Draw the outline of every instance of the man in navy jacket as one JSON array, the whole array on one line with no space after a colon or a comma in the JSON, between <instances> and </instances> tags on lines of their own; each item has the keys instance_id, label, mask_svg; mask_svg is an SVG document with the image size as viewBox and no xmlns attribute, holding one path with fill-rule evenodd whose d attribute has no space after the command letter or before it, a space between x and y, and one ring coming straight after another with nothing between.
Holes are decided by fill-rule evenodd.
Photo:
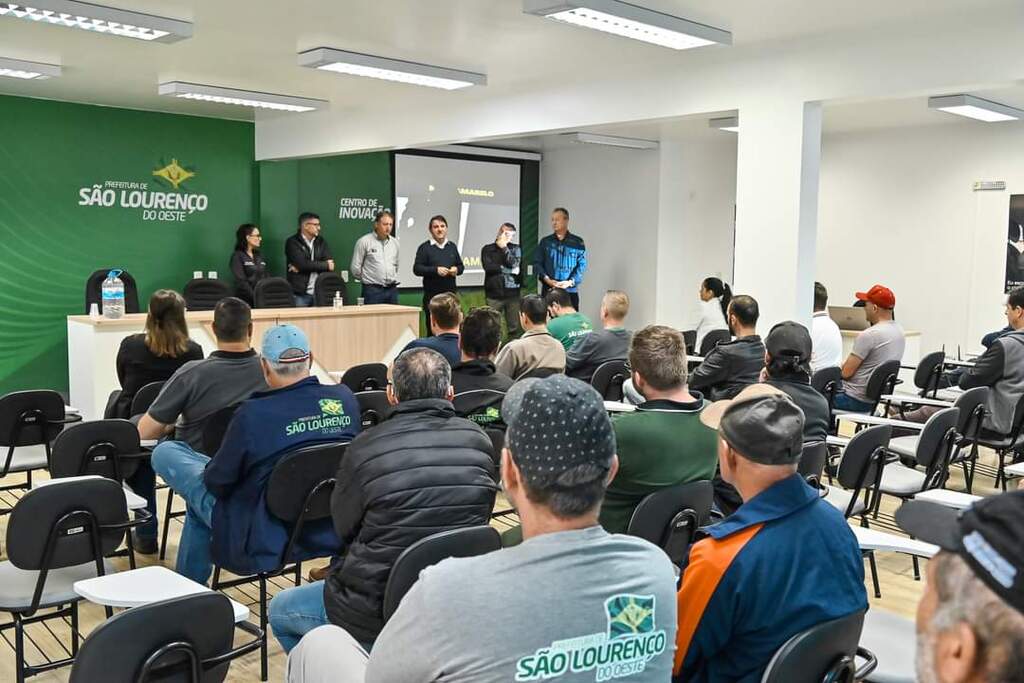
<instances>
[{"instance_id":1,"label":"man in navy jacket","mask_svg":"<svg viewBox=\"0 0 1024 683\"><path fill-rule=\"evenodd\" d=\"M240 575L275 569L288 537L286 524L272 516L266 508L265 491L272 470L283 455L302 446L330 442L348 442L360 431L359 405L352 391L343 385L321 385L316 377L310 377L311 355L307 336L294 325L279 325L267 331L263 340L261 364L270 390L257 392L241 403L228 428L221 446L213 459L189 449L161 449L153 456L153 467L176 492L186 499L188 512L178 551L176 571L198 582L206 583L214 563ZM341 545L329 519L306 524L298 543L297 554L311 558L338 554Z\"/></svg>"}]
</instances>

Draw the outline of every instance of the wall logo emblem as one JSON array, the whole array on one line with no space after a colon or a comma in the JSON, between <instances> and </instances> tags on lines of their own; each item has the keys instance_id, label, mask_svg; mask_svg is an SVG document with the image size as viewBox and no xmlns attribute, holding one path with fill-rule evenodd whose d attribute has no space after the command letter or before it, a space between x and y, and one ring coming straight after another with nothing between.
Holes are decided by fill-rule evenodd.
<instances>
[{"instance_id":1,"label":"wall logo emblem","mask_svg":"<svg viewBox=\"0 0 1024 683\"><path fill-rule=\"evenodd\" d=\"M153 176L163 179L172 185L175 190L178 190L181 184L197 174L181 166L176 158L172 158L171 163L152 172Z\"/></svg>"},{"instance_id":2,"label":"wall logo emblem","mask_svg":"<svg viewBox=\"0 0 1024 683\"><path fill-rule=\"evenodd\" d=\"M79 188L79 206L104 208L138 209L141 221L186 222L193 214L205 212L208 207L209 199L207 195L187 191L182 184L197 176L197 170L181 165L175 157L168 164L161 160L162 166L151 172L150 178L155 178L157 183L137 180L109 179Z\"/></svg>"}]
</instances>

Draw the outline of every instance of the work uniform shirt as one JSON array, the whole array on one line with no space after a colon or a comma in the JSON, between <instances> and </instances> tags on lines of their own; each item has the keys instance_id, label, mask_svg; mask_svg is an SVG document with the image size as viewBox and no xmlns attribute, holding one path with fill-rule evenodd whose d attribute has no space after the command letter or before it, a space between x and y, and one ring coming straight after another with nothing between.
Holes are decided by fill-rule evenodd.
<instances>
[{"instance_id":1,"label":"work uniform shirt","mask_svg":"<svg viewBox=\"0 0 1024 683\"><path fill-rule=\"evenodd\" d=\"M387 287L398 283L399 251L400 244L397 237L390 236L384 240L379 239L373 231L358 239L354 248L350 269L353 277L365 285L373 285Z\"/></svg>"}]
</instances>

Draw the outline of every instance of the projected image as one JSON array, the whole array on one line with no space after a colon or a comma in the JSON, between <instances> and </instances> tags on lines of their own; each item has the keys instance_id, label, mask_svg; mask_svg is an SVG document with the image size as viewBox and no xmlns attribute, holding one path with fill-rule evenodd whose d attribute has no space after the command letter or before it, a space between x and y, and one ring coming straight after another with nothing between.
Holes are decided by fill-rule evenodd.
<instances>
[{"instance_id":1,"label":"projected image","mask_svg":"<svg viewBox=\"0 0 1024 683\"><path fill-rule=\"evenodd\" d=\"M498 227L503 223L510 222L518 226L520 210L520 167L516 164L423 156L411 154L395 154L396 232L401 241L399 273L402 287L419 287L422 281L413 274L413 263L417 247L429 238L428 226L431 216L444 215L449 227L447 238L457 245L465 266L465 273L457 279L460 286L483 286L484 277L480 257L482 247L495 239Z\"/></svg>"}]
</instances>

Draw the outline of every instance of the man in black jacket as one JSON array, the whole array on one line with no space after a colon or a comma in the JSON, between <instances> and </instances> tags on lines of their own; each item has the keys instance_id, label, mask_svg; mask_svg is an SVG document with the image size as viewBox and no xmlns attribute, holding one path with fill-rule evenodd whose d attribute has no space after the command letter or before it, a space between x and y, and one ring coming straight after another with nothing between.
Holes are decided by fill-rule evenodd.
<instances>
[{"instance_id":1,"label":"man in black jacket","mask_svg":"<svg viewBox=\"0 0 1024 683\"><path fill-rule=\"evenodd\" d=\"M690 387L704 393L712 401L734 398L746 385L758 383L765 356L765 347L761 339L756 333L756 325L759 315L758 304L751 296L739 295L731 299L728 309L728 325L735 338L729 342L721 343L713 349L691 375Z\"/></svg>"},{"instance_id":2,"label":"man in black jacket","mask_svg":"<svg viewBox=\"0 0 1024 683\"><path fill-rule=\"evenodd\" d=\"M766 354L765 359L765 382L785 392L803 412L804 416L803 443L824 442L829 432L829 412L828 403L824 396L810 385L812 342L808 329L797 322L787 321L774 326L765 339Z\"/></svg>"},{"instance_id":3,"label":"man in black jacket","mask_svg":"<svg viewBox=\"0 0 1024 683\"><path fill-rule=\"evenodd\" d=\"M422 306L425 317L427 336L432 336L434 332L431 325L429 306L431 299L438 294L447 292L453 294L457 292L456 278L464 272L464 265L456 244L447 239L448 225L444 216L438 215L430 218L429 229L431 238L420 245L416 252L413 269L414 274L423 279L423 293Z\"/></svg>"},{"instance_id":4,"label":"man in black jacket","mask_svg":"<svg viewBox=\"0 0 1024 683\"><path fill-rule=\"evenodd\" d=\"M479 307L470 311L462 321L459 338L461 362L452 368L452 385L456 395L483 390L491 390L502 394L470 394L454 401L461 416L466 417L483 426L493 425L500 426L501 422L500 406L504 393L512 387L513 379L497 370L493 360L500 346L501 330L501 315L491 307Z\"/></svg>"},{"instance_id":5,"label":"man in black jacket","mask_svg":"<svg viewBox=\"0 0 1024 683\"><path fill-rule=\"evenodd\" d=\"M330 505L335 529L343 544L344 555L331 566L327 579L280 592L269 608L271 630L288 652L306 632L329 622L342 627L368 648L383 627L382 607L385 587L392 565L403 550L424 537L449 529L488 524L498 486L491 441L479 426L456 415L452 406L451 369L446 359L434 350L417 348L399 355L392 367L387 399L395 407L387 421L361 433L350 445L338 471Z\"/></svg>"},{"instance_id":6,"label":"man in black jacket","mask_svg":"<svg viewBox=\"0 0 1024 683\"><path fill-rule=\"evenodd\" d=\"M299 228L297 232L285 241L285 253L287 265L287 278L292 287L296 307L313 306L316 279L321 272L334 271L335 263L329 247L325 239L320 235L321 227L319 216L315 213L303 212L298 219Z\"/></svg>"},{"instance_id":7,"label":"man in black jacket","mask_svg":"<svg viewBox=\"0 0 1024 683\"><path fill-rule=\"evenodd\" d=\"M521 267L522 251L519 244L514 243L516 228L512 223L503 223L499 228L496 240L484 246L481 251L481 260L485 275L484 289L488 306L502 314L506 322L508 340L517 338L523 333L519 320L519 303L523 276Z\"/></svg>"}]
</instances>

